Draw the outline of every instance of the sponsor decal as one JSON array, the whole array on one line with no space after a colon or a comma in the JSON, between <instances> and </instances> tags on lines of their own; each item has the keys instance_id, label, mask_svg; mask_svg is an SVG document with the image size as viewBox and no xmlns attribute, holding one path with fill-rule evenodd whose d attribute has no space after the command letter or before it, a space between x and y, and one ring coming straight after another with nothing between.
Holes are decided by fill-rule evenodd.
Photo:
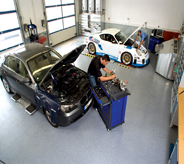
<instances>
[{"instance_id":1,"label":"sponsor decal","mask_svg":"<svg viewBox=\"0 0 184 164\"><path fill-rule=\"evenodd\" d=\"M100 45L102 44L98 44L101 42L95 38L91 36L89 38L90 42L91 41L99 45L98 46L100 49L101 50L103 50L102 46Z\"/></svg>"},{"instance_id":2,"label":"sponsor decal","mask_svg":"<svg viewBox=\"0 0 184 164\"><path fill-rule=\"evenodd\" d=\"M91 36L90 35L89 40L95 42L93 43L99 44L101 42L95 38Z\"/></svg>"},{"instance_id":3,"label":"sponsor decal","mask_svg":"<svg viewBox=\"0 0 184 164\"><path fill-rule=\"evenodd\" d=\"M142 61L141 60L137 60L137 62L141 63Z\"/></svg>"}]
</instances>

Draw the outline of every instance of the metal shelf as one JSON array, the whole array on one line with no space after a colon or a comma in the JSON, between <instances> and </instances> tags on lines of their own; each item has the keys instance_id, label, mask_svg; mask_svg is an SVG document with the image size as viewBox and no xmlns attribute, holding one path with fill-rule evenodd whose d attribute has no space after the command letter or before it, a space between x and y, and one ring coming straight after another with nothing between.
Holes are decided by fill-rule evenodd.
<instances>
[{"instance_id":1,"label":"metal shelf","mask_svg":"<svg viewBox=\"0 0 184 164\"><path fill-rule=\"evenodd\" d=\"M178 69L175 79L172 90L171 106L171 111L170 109L171 114L171 118L170 127L174 127L172 126L174 125L178 126L178 88L180 84L180 82L182 78L184 70L184 49L181 53Z\"/></svg>"}]
</instances>

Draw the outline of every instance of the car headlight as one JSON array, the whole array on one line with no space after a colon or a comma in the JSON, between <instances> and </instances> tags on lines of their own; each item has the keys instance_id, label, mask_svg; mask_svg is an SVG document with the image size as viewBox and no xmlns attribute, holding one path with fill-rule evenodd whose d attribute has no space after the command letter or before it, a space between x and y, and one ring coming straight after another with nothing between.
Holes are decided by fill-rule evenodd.
<instances>
[{"instance_id":1,"label":"car headlight","mask_svg":"<svg viewBox=\"0 0 184 164\"><path fill-rule=\"evenodd\" d=\"M142 56L141 52L138 50L136 50L137 54L140 56Z\"/></svg>"},{"instance_id":2,"label":"car headlight","mask_svg":"<svg viewBox=\"0 0 184 164\"><path fill-rule=\"evenodd\" d=\"M147 54L147 50L145 49L143 50L145 54Z\"/></svg>"},{"instance_id":3,"label":"car headlight","mask_svg":"<svg viewBox=\"0 0 184 164\"><path fill-rule=\"evenodd\" d=\"M72 104L73 105L61 105L61 110L64 112L69 112L75 108L76 106Z\"/></svg>"}]
</instances>

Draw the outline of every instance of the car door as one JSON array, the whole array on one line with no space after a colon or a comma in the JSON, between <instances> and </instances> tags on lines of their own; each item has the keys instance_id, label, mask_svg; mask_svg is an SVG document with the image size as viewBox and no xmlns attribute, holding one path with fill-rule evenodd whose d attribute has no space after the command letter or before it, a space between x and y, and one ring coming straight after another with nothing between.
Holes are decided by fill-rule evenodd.
<instances>
[{"instance_id":1,"label":"car door","mask_svg":"<svg viewBox=\"0 0 184 164\"><path fill-rule=\"evenodd\" d=\"M24 64L21 60L18 59L13 56L8 56L5 61L3 69L3 76L5 77L9 84L12 91L16 93L17 93L25 98L33 104L35 105L34 95L34 91L35 85L29 80L29 76L26 68Z\"/></svg>"},{"instance_id":2,"label":"car door","mask_svg":"<svg viewBox=\"0 0 184 164\"><path fill-rule=\"evenodd\" d=\"M15 80L16 84L17 92L18 93L33 104L36 105L35 102L35 84L32 83L31 78L30 78L27 70L24 63L19 59L16 59L16 71L17 75Z\"/></svg>"},{"instance_id":3,"label":"car door","mask_svg":"<svg viewBox=\"0 0 184 164\"><path fill-rule=\"evenodd\" d=\"M15 77L16 79L16 73L15 69L16 69L15 65L16 61L16 58L12 56L7 56L3 65L3 69L2 74L5 79L6 79L9 84L12 91L15 92L16 92L17 89L16 88Z\"/></svg>"},{"instance_id":4,"label":"car door","mask_svg":"<svg viewBox=\"0 0 184 164\"><path fill-rule=\"evenodd\" d=\"M119 52L119 45L113 35L109 34L101 34L100 37L103 41L102 40L101 45L103 49L103 51L104 53L109 55L110 58L114 60L118 60Z\"/></svg>"}]
</instances>

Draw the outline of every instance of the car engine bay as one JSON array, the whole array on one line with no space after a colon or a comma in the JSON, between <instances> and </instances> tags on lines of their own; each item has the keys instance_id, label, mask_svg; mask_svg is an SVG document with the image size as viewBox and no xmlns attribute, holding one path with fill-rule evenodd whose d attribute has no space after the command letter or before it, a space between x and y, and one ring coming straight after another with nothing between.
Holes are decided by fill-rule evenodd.
<instances>
[{"instance_id":1,"label":"car engine bay","mask_svg":"<svg viewBox=\"0 0 184 164\"><path fill-rule=\"evenodd\" d=\"M65 104L72 103L79 100L89 91L90 87L90 86L86 73L78 68L75 67L70 64L66 64L68 65L64 65L56 71L55 71L48 76L47 79L42 85L47 92L55 97L60 101Z\"/></svg>"}]
</instances>

